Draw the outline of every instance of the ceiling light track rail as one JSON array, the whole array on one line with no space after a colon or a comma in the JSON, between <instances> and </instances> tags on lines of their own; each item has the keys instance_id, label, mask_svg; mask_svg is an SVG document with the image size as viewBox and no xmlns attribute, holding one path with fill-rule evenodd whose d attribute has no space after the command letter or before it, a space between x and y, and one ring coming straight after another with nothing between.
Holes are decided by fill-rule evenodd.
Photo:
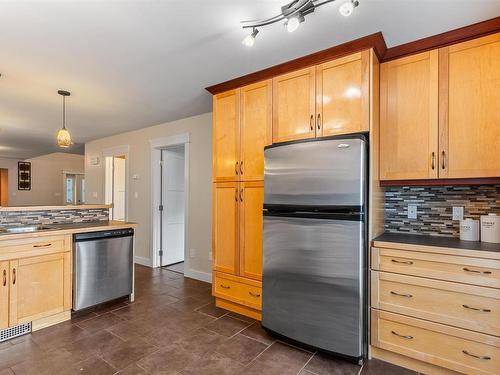
<instances>
[{"instance_id":1,"label":"ceiling light track rail","mask_svg":"<svg viewBox=\"0 0 500 375\"><path fill-rule=\"evenodd\" d=\"M293 1L281 7L281 13L268 19L258 20L241 21L241 25L243 29L252 29L252 33L246 36L242 42L245 45L249 47L253 46L256 37L259 32L259 28L263 27L285 20L284 25L289 33L296 30L301 23L305 21L305 16L315 11L315 9L326 4L336 1L337 0L293 0ZM348 0L339 7L339 12L346 17L352 14L354 10L359 4L359 0Z\"/></svg>"}]
</instances>

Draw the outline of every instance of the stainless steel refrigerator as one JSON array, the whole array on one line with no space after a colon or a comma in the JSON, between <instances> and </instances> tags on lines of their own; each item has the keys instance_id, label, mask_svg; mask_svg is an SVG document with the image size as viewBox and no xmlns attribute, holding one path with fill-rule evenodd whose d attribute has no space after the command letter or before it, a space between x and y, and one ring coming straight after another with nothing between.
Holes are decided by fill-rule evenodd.
<instances>
[{"instance_id":1,"label":"stainless steel refrigerator","mask_svg":"<svg viewBox=\"0 0 500 375\"><path fill-rule=\"evenodd\" d=\"M367 182L367 142L362 135L295 142L287 142L265 147L265 171L262 326L268 330L301 343L330 352L359 360L365 356L367 345L367 232L366 220L367 204L366 200Z\"/></svg>"}]
</instances>

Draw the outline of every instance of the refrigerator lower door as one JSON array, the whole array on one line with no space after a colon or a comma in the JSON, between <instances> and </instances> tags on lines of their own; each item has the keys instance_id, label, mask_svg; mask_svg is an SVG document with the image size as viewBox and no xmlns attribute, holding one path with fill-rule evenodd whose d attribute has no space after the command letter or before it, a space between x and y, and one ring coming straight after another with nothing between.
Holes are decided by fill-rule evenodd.
<instances>
[{"instance_id":1,"label":"refrigerator lower door","mask_svg":"<svg viewBox=\"0 0 500 375\"><path fill-rule=\"evenodd\" d=\"M363 221L333 220L264 216L264 252L262 324L265 328L296 341L328 351L355 358L361 358L365 353L365 311L366 307L364 294L365 272L365 228Z\"/></svg>"}]
</instances>

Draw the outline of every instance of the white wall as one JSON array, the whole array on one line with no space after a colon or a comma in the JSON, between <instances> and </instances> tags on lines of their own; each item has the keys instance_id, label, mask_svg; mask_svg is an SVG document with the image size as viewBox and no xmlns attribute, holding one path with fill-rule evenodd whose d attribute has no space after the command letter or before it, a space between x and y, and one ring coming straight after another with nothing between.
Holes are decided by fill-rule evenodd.
<instances>
[{"instance_id":1,"label":"white wall","mask_svg":"<svg viewBox=\"0 0 500 375\"><path fill-rule=\"evenodd\" d=\"M86 203L104 203L104 194L105 168L102 154L104 150L115 147L129 145L128 159L129 163L128 182L128 219L139 224L136 233L136 256L144 263L152 264L151 233L151 191L150 140L188 132L190 136L190 164L189 169L190 175L188 236L186 240L193 256L186 259L186 276L210 277L211 271L211 262L208 257L211 250L211 191L212 157L212 113L201 115L150 127L97 140L87 143L85 148L87 161L85 166L86 180ZM101 159L100 166L91 166L90 159L97 156Z\"/></svg>"},{"instance_id":2,"label":"white wall","mask_svg":"<svg viewBox=\"0 0 500 375\"><path fill-rule=\"evenodd\" d=\"M21 191L17 190L17 159L0 158L0 168L9 168L9 206L36 205L60 205L64 204L63 179L62 171L68 171L82 173L84 172L84 156L80 155L63 153L53 153L25 160L31 162L32 178L32 183L31 190L27 191Z\"/></svg>"}]
</instances>

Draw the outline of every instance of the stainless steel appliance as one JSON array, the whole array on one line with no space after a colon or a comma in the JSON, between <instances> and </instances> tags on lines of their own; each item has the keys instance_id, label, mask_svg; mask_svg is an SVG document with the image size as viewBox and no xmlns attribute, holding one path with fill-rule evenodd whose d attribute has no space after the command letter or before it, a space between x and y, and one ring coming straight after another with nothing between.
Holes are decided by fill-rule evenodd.
<instances>
[{"instance_id":1,"label":"stainless steel appliance","mask_svg":"<svg viewBox=\"0 0 500 375\"><path fill-rule=\"evenodd\" d=\"M74 234L73 273L73 309L76 311L131 294L133 278L133 229L117 230Z\"/></svg>"},{"instance_id":2,"label":"stainless steel appliance","mask_svg":"<svg viewBox=\"0 0 500 375\"><path fill-rule=\"evenodd\" d=\"M366 236L367 143L363 135L294 142L287 142L265 147L265 172L262 325L268 330L301 343L358 360L365 358L367 347L367 255Z\"/></svg>"}]
</instances>

